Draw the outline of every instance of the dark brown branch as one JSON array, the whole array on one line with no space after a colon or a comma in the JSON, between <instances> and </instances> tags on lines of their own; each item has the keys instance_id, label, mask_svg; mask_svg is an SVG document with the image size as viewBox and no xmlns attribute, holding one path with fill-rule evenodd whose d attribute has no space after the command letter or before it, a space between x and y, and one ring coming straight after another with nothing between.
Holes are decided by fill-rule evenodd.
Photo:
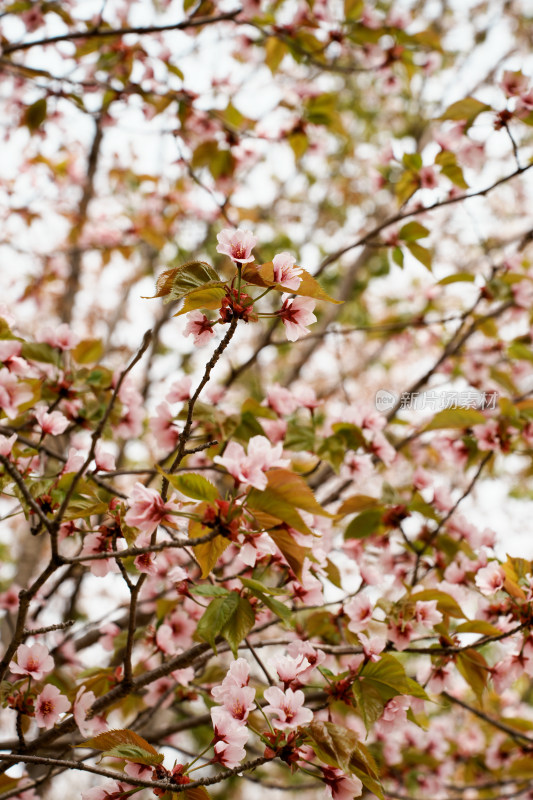
<instances>
[{"instance_id":1,"label":"dark brown branch","mask_svg":"<svg viewBox=\"0 0 533 800\"><path fill-rule=\"evenodd\" d=\"M110 38L124 36L128 34L135 34L140 35L200 27L222 21L233 20L242 10L241 9L214 16L191 18L178 23L170 24L120 28L116 29L110 28L106 29L94 28L84 31L76 31L52 37L43 38L36 40L8 45L2 49L3 56L18 51L24 51L37 46L45 46L58 43L96 38Z\"/></svg>"},{"instance_id":2,"label":"dark brown branch","mask_svg":"<svg viewBox=\"0 0 533 800\"><path fill-rule=\"evenodd\" d=\"M231 340L236 330L238 320L235 316L231 321L224 337L217 347L205 368L204 374L194 393L189 400L186 421L180 437L176 455L168 471L171 475L186 455L186 446L189 439L193 420L194 407L199 396L202 390L209 380L211 372ZM162 500L166 501L168 495L169 483L168 478L163 478L161 493Z\"/></svg>"}]
</instances>

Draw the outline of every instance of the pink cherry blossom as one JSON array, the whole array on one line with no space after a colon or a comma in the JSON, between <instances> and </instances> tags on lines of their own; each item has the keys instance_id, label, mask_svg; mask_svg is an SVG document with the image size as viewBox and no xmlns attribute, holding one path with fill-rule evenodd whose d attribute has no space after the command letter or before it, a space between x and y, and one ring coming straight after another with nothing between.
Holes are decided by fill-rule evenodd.
<instances>
[{"instance_id":1,"label":"pink cherry blossom","mask_svg":"<svg viewBox=\"0 0 533 800\"><path fill-rule=\"evenodd\" d=\"M192 379L190 376L185 376L177 381L173 382L165 398L167 402L171 404L179 402L185 402L191 397Z\"/></svg>"},{"instance_id":2,"label":"pink cherry blossom","mask_svg":"<svg viewBox=\"0 0 533 800\"><path fill-rule=\"evenodd\" d=\"M93 691L87 691L84 686L81 686L77 693L73 706L73 715L76 723L83 737L88 738L99 734L107 729L107 724L104 718L100 716L96 716L86 719L89 711L96 699L95 695Z\"/></svg>"},{"instance_id":3,"label":"pink cherry blossom","mask_svg":"<svg viewBox=\"0 0 533 800\"><path fill-rule=\"evenodd\" d=\"M215 456L213 460L225 467L230 474L242 484L249 485L261 490L265 489L268 481L265 471L273 467L287 467L290 462L286 459L281 458L283 444L279 443L273 447L266 437L259 435L251 438L248 444L248 454L246 454L243 447L235 442L230 442L226 448L223 456Z\"/></svg>"},{"instance_id":4,"label":"pink cherry blossom","mask_svg":"<svg viewBox=\"0 0 533 800\"><path fill-rule=\"evenodd\" d=\"M63 323L55 328L47 327L42 331L40 339L54 347L64 350L72 349L80 341L79 336L72 332L67 324Z\"/></svg>"},{"instance_id":5,"label":"pink cherry blossom","mask_svg":"<svg viewBox=\"0 0 533 800\"><path fill-rule=\"evenodd\" d=\"M226 691L232 687L244 687L248 685L250 673L250 668L248 662L243 658L238 658L231 663L229 670L220 686L215 686L211 691L212 695L217 702L222 702Z\"/></svg>"},{"instance_id":6,"label":"pink cherry blossom","mask_svg":"<svg viewBox=\"0 0 533 800\"><path fill-rule=\"evenodd\" d=\"M14 582L6 591L0 594L0 609L6 610L10 613L16 612L19 606L19 594L21 587Z\"/></svg>"},{"instance_id":7,"label":"pink cherry blossom","mask_svg":"<svg viewBox=\"0 0 533 800\"><path fill-rule=\"evenodd\" d=\"M246 263L254 261L254 257L250 254L257 241L256 237L251 232L240 229L235 230L231 229L223 229L217 236L218 245L216 249L219 253L227 255L234 261L240 263Z\"/></svg>"},{"instance_id":8,"label":"pink cherry blossom","mask_svg":"<svg viewBox=\"0 0 533 800\"><path fill-rule=\"evenodd\" d=\"M134 564L139 572L151 575L156 575L158 570L155 558L155 552L146 552L148 553L143 553L135 557ZM146 533L141 533L137 538L136 543L136 547L146 547L150 545L150 534Z\"/></svg>"},{"instance_id":9,"label":"pink cherry blossom","mask_svg":"<svg viewBox=\"0 0 533 800\"><path fill-rule=\"evenodd\" d=\"M327 796L333 800L350 800L361 795L363 790L363 783L355 776L347 777L341 770L331 767L321 767L323 775L323 779L326 786L326 790Z\"/></svg>"},{"instance_id":10,"label":"pink cherry blossom","mask_svg":"<svg viewBox=\"0 0 533 800\"><path fill-rule=\"evenodd\" d=\"M67 697L61 693L57 687L48 683L37 697L35 703L35 718L38 725L47 729L51 729L55 724L61 714L69 710L71 705Z\"/></svg>"},{"instance_id":11,"label":"pink cherry blossom","mask_svg":"<svg viewBox=\"0 0 533 800\"><path fill-rule=\"evenodd\" d=\"M11 661L10 668L13 673L32 677L34 680L39 681L54 668L54 661L47 648L43 645L38 643L31 646L21 644L17 651L17 663Z\"/></svg>"},{"instance_id":12,"label":"pink cherry blossom","mask_svg":"<svg viewBox=\"0 0 533 800\"><path fill-rule=\"evenodd\" d=\"M13 419L19 414L19 406L25 404L33 399L33 392L27 384L20 382L16 375L10 373L8 369L2 368L0 371L0 407L4 412L8 418Z\"/></svg>"},{"instance_id":13,"label":"pink cherry blossom","mask_svg":"<svg viewBox=\"0 0 533 800\"><path fill-rule=\"evenodd\" d=\"M94 555L108 552L113 549L113 544L111 539L105 532L98 531L84 535L83 546L80 552L80 556ZM92 574L98 577L103 577L111 572L118 572L118 567L114 559L110 558L92 559L88 560L87 565Z\"/></svg>"},{"instance_id":14,"label":"pink cherry blossom","mask_svg":"<svg viewBox=\"0 0 533 800\"><path fill-rule=\"evenodd\" d=\"M274 410L280 416L292 414L299 407L299 403L292 392L276 383L268 389L267 396L267 400L268 406Z\"/></svg>"},{"instance_id":15,"label":"pink cherry blossom","mask_svg":"<svg viewBox=\"0 0 533 800\"><path fill-rule=\"evenodd\" d=\"M484 451L496 451L500 449L501 445L498 422L494 419L490 419L484 424L474 425L472 430L477 439L477 445L479 450Z\"/></svg>"},{"instance_id":16,"label":"pink cherry blossom","mask_svg":"<svg viewBox=\"0 0 533 800\"><path fill-rule=\"evenodd\" d=\"M86 455L82 452L71 446L68 451L68 457L63 468L63 474L73 473L77 473L82 467L86 459Z\"/></svg>"},{"instance_id":17,"label":"pink cherry blossom","mask_svg":"<svg viewBox=\"0 0 533 800\"><path fill-rule=\"evenodd\" d=\"M0 340L0 361L4 363L9 361L12 358L20 355L22 346L21 342L15 339L11 340L9 339Z\"/></svg>"},{"instance_id":18,"label":"pink cherry blossom","mask_svg":"<svg viewBox=\"0 0 533 800\"><path fill-rule=\"evenodd\" d=\"M298 289L302 281L301 274L304 269L294 266L296 261L288 252L283 252L273 257L274 274L273 278L276 283L283 287L294 291Z\"/></svg>"},{"instance_id":19,"label":"pink cherry blossom","mask_svg":"<svg viewBox=\"0 0 533 800\"><path fill-rule=\"evenodd\" d=\"M368 596L364 594L359 594L344 605L344 610L350 620L347 628L354 633L359 634L359 632L367 628L372 619L373 611L374 607Z\"/></svg>"},{"instance_id":20,"label":"pink cherry blossom","mask_svg":"<svg viewBox=\"0 0 533 800\"><path fill-rule=\"evenodd\" d=\"M235 720L224 708L218 706L211 709L211 716L213 724L215 736L215 742L214 746L215 756L213 760L229 768L235 768L245 758L246 752L244 748L249 736L249 732L246 726Z\"/></svg>"},{"instance_id":21,"label":"pink cherry blossom","mask_svg":"<svg viewBox=\"0 0 533 800\"><path fill-rule=\"evenodd\" d=\"M393 642L397 650L402 651L410 644L414 631L412 623L400 620L397 622L393 622L389 623L387 633L389 640Z\"/></svg>"},{"instance_id":22,"label":"pink cherry blossom","mask_svg":"<svg viewBox=\"0 0 533 800\"><path fill-rule=\"evenodd\" d=\"M316 304L312 298L302 297L285 299L279 313L285 328L286 336L289 341L295 341L309 333L307 326L318 320L313 312Z\"/></svg>"},{"instance_id":23,"label":"pink cherry blossom","mask_svg":"<svg viewBox=\"0 0 533 800\"><path fill-rule=\"evenodd\" d=\"M302 640L295 640L289 644L287 650L290 657L295 658L301 655L305 657L309 664L308 668L299 673L299 680L304 684L310 680L310 676L314 669L322 664L326 659L326 654L322 651L313 647L310 642Z\"/></svg>"},{"instance_id":24,"label":"pink cherry blossom","mask_svg":"<svg viewBox=\"0 0 533 800\"><path fill-rule=\"evenodd\" d=\"M483 567L476 572L475 584L483 595L490 596L503 587L505 580L505 572L498 562L492 561L485 567Z\"/></svg>"},{"instance_id":25,"label":"pink cherry blossom","mask_svg":"<svg viewBox=\"0 0 533 800\"><path fill-rule=\"evenodd\" d=\"M171 450L176 446L179 440L179 432L174 418L175 416L167 402L162 402L156 406L156 416L149 418L149 426L160 447Z\"/></svg>"},{"instance_id":26,"label":"pink cherry blossom","mask_svg":"<svg viewBox=\"0 0 533 800\"><path fill-rule=\"evenodd\" d=\"M519 71L504 70L500 86L508 97L519 95L527 92L529 79Z\"/></svg>"},{"instance_id":27,"label":"pink cherry blossom","mask_svg":"<svg viewBox=\"0 0 533 800\"><path fill-rule=\"evenodd\" d=\"M379 660L379 655L385 648L387 643L387 639L385 636L377 635L373 635L367 636L361 632L357 634L362 646L365 656L369 659L374 662Z\"/></svg>"},{"instance_id":28,"label":"pink cherry blossom","mask_svg":"<svg viewBox=\"0 0 533 800\"><path fill-rule=\"evenodd\" d=\"M149 534L153 533L161 522L173 522L174 517L171 513L179 508L177 501L168 501L165 503L158 492L154 489L150 489L138 482L134 485L131 497L132 499L131 505L124 518L127 525L138 528L141 532Z\"/></svg>"},{"instance_id":29,"label":"pink cherry blossom","mask_svg":"<svg viewBox=\"0 0 533 800\"><path fill-rule=\"evenodd\" d=\"M12 448L17 438L16 432L12 436L8 437L0 435L0 455L1 455L7 458L11 454Z\"/></svg>"},{"instance_id":30,"label":"pink cherry blossom","mask_svg":"<svg viewBox=\"0 0 533 800\"><path fill-rule=\"evenodd\" d=\"M45 407L37 407L34 412L34 415L44 434L59 435L65 431L69 424L69 420L59 411L47 412Z\"/></svg>"},{"instance_id":31,"label":"pink cherry blossom","mask_svg":"<svg viewBox=\"0 0 533 800\"><path fill-rule=\"evenodd\" d=\"M131 791L134 787L121 781L109 780L98 787L94 787L82 793L81 800L116 800L123 797L129 796L127 793Z\"/></svg>"},{"instance_id":32,"label":"pink cherry blossom","mask_svg":"<svg viewBox=\"0 0 533 800\"><path fill-rule=\"evenodd\" d=\"M102 443L99 439L95 446L95 462L98 469L102 471L112 471L116 469L115 460L115 456L110 452L105 450Z\"/></svg>"},{"instance_id":33,"label":"pink cherry blossom","mask_svg":"<svg viewBox=\"0 0 533 800\"><path fill-rule=\"evenodd\" d=\"M417 601L415 605L415 618L418 623L426 628L430 628L435 625L439 624L443 618L442 613L437 610L437 600L432 601Z\"/></svg>"},{"instance_id":34,"label":"pink cherry blossom","mask_svg":"<svg viewBox=\"0 0 533 800\"><path fill-rule=\"evenodd\" d=\"M272 713L277 715L278 719L273 721L274 728L293 728L310 723L313 718L313 711L304 707L305 699L304 693L300 690L293 691L290 687L284 692L277 687L270 687L264 692L264 696L270 705L264 706L264 711Z\"/></svg>"},{"instance_id":35,"label":"pink cherry blossom","mask_svg":"<svg viewBox=\"0 0 533 800\"><path fill-rule=\"evenodd\" d=\"M231 686L226 688L222 700L223 707L233 718L241 722L246 720L249 714L255 707L254 701L256 690L249 686Z\"/></svg>"},{"instance_id":36,"label":"pink cherry blossom","mask_svg":"<svg viewBox=\"0 0 533 800\"><path fill-rule=\"evenodd\" d=\"M294 657L280 654L272 658L270 663L275 668L279 678L284 683L284 688L288 688L292 684L300 684L298 677L308 670L310 663L304 655L300 654Z\"/></svg>"},{"instance_id":37,"label":"pink cherry blossom","mask_svg":"<svg viewBox=\"0 0 533 800\"><path fill-rule=\"evenodd\" d=\"M184 331L185 336L194 335L194 344L197 346L202 346L208 343L215 334L214 333L213 325L205 315L200 310L193 310L187 316L187 324Z\"/></svg>"}]
</instances>

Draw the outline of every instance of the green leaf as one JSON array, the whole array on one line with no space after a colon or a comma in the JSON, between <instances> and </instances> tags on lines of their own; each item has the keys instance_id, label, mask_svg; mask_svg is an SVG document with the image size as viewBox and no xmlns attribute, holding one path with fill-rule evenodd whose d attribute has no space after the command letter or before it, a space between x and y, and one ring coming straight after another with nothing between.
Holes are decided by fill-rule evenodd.
<instances>
[{"instance_id":1,"label":"green leaf","mask_svg":"<svg viewBox=\"0 0 533 800\"><path fill-rule=\"evenodd\" d=\"M470 273L455 273L438 281L438 285L446 285L458 282L475 282L475 276Z\"/></svg>"},{"instance_id":2,"label":"green leaf","mask_svg":"<svg viewBox=\"0 0 533 800\"><path fill-rule=\"evenodd\" d=\"M215 566L221 554L226 550L230 543L229 539L221 535L218 535L206 542L194 545L194 554L202 570L202 578L206 578ZM197 520L190 520L188 532L189 539L195 539L209 534L212 530ZM199 514L203 514L207 505L206 503L196 509Z\"/></svg>"},{"instance_id":3,"label":"green leaf","mask_svg":"<svg viewBox=\"0 0 533 800\"><path fill-rule=\"evenodd\" d=\"M211 800L211 796L207 790L204 786L199 786L191 789L185 789L183 793L184 795L184 800Z\"/></svg>"},{"instance_id":4,"label":"green leaf","mask_svg":"<svg viewBox=\"0 0 533 800\"><path fill-rule=\"evenodd\" d=\"M272 469L267 472L268 485L266 489L262 491L255 488L250 489L247 499L247 506L253 512L258 511L269 515L273 523L264 527L273 527L278 522L283 522L301 532L307 534L313 533L298 513L297 508L318 515L332 517L316 500L311 490L303 478L290 471L283 469Z\"/></svg>"},{"instance_id":5,"label":"green leaf","mask_svg":"<svg viewBox=\"0 0 533 800\"><path fill-rule=\"evenodd\" d=\"M421 154L416 152L414 153L405 153L402 157L402 162L404 166L408 169L417 171L422 168L423 163Z\"/></svg>"},{"instance_id":6,"label":"green leaf","mask_svg":"<svg viewBox=\"0 0 533 800\"><path fill-rule=\"evenodd\" d=\"M199 621L196 631L196 637L209 643L216 654L216 639L236 611L239 605L239 594L232 592L226 596L213 599Z\"/></svg>"},{"instance_id":7,"label":"green leaf","mask_svg":"<svg viewBox=\"0 0 533 800\"><path fill-rule=\"evenodd\" d=\"M399 178L394 187L396 196L399 204L401 206L417 191L420 186L420 180L417 172L410 170L406 170Z\"/></svg>"},{"instance_id":8,"label":"green leaf","mask_svg":"<svg viewBox=\"0 0 533 800\"><path fill-rule=\"evenodd\" d=\"M487 636L499 636L502 632L499 628L483 620L473 620L462 623L455 628L455 633L478 633Z\"/></svg>"},{"instance_id":9,"label":"green leaf","mask_svg":"<svg viewBox=\"0 0 533 800\"><path fill-rule=\"evenodd\" d=\"M278 468L269 470L267 474L269 490L293 505L312 514L331 518L334 516L328 512L317 502L312 491L305 481L302 477L286 469Z\"/></svg>"},{"instance_id":10,"label":"green leaf","mask_svg":"<svg viewBox=\"0 0 533 800\"><path fill-rule=\"evenodd\" d=\"M480 699L486 686L487 681L490 671L487 663L483 655L476 650L470 648L457 654L456 662L457 668L463 677L471 687L476 695Z\"/></svg>"},{"instance_id":11,"label":"green leaf","mask_svg":"<svg viewBox=\"0 0 533 800\"><path fill-rule=\"evenodd\" d=\"M184 800L211 800L211 796L207 790L204 786L198 786L191 789L185 789L183 793L184 795Z\"/></svg>"},{"instance_id":12,"label":"green leaf","mask_svg":"<svg viewBox=\"0 0 533 800\"><path fill-rule=\"evenodd\" d=\"M295 451L308 451L313 452L315 447L315 430L312 421L292 420L288 422L287 431L284 441L284 449Z\"/></svg>"},{"instance_id":13,"label":"green leaf","mask_svg":"<svg viewBox=\"0 0 533 800\"><path fill-rule=\"evenodd\" d=\"M229 645L235 658L238 658L238 649L239 645L252 629L255 623L255 615L252 607L249 601L245 598L238 596L238 604L235 611L221 631L221 635L225 638Z\"/></svg>"},{"instance_id":14,"label":"green leaf","mask_svg":"<svg viewBox=\"0 0 533 800\"><path fill-rule=\"evenodd\" d=\"M435 163L441 167L441 173L449 179L453 183L460 188L465 189L469 188L468 184L465 179L463 173L462 168L457 164L456 155L450 151L442 150L435 158Z\"/></svg>"},{"instance_id":15,"label":"green leaf","mask_svg":"<svg viewBox=\"0 0 533 800\"><path fill-rule=\"evenodd\" d=\"M24 110L23 121L32 134L33 133L38 130L46 118L47 114L47 98L41 98Z\"/></svg>"},{"instance_id":16,"label":"green leaf","mask_svg":"<svg viewBox=\"0 0 533 800\"><path fill-rule=\"evenodd\" d=\"M413 241L418 239L427 237L429 234L429 230L416 221L411 221L402 227L399 232L398 237L403 240L408 241Z\"/></svg>"},{"instance_id":17,"label":"green leaf","mask_svg":"<svg viewBox=\"0 0 533 800\"><path fill-rule=\"evenodd\" d=\"M135 763L154 766L163 762L164 758L164 754L158 754L154 755L147 751L143 748L132 744L118 745L109 750L105 751L104 756L109 757L122 758Z\"/></svg>"},{"instance_id":18,"label":"green leaf","mask_svg":"<svg viewBox=\"0 0 533 800\"><path fill-rule=\"evenodd\" d=\"M431 272L432 259L431 251L424 247L413 241L411 241L406 244L408 250L410 251L414 258L424 265Z\"/></svg>"},{"instance_id":19,"label":"green leaf","mask_svg":"<svg viewBox=\"0 0 533 800\"><path fill-rule=\"evenodd\" d=\"M97 363L102 357L104 350L102 340L98 339L87 339L81 341L71 350L71 354L74 360L79 364L88 364Z\"/></svg>"},{"instance_id":20,"label":"green leaf","mask_svg":"<svg viewBox=\"0 0 533 800\"><path fill-rule=\"evenodd\" d=\"M340 516L345 516L349 514L376 508L380 503L379 499L368 495L354 495L345 499L338 510L337 514Z\"/></svg>"},{"instance_id":21,"label":"green leaf","mask_svg":"<svg viewBox=\"0 0 533 800\"><path fill-rule=\"evenodd\" d=\"M212 502L219 497L219 491L208 479L201 475L196 473L183 473L175 475L167 473L160 469L159 470L174 488L187 497L195 500Z\"/></svg>"},{"instance_id":22,"label":"green leaf","mask_svg":"<svg viewBox=\"0 0 533 800\"><path fill-rule=\"evenodd\" d=\"M402 251L400 247L397 246L392 249L392 258L393 262L397 264L401 268L403 268L404 262L404 256Z\"/></svg>"},{"instance_id":23,"label":"green leaf","mask_svg":"<svg viewBox=\"0 0 533 800\"><path fill-rule=\"evenodd\" d=\"M248 579L241 577L240 579L242 584L251 591L252 594L259 600L270 610L284 622L292 627L293 623L292 612L287 606L270 595L279 593L279 591L270 589L259 582L252 579Z\"/></svg>"},{"instance_id":24,"label":"green leaf","mask_svg":"<svg viewBox=\"0 0 533 800\"><path fill-rule=\"evenodd\" d=\"M270 536L276 544L289 564L295 574L298 581L302 581L302 571L304 559L310 553L309 549L298 545L290 533L283 529L279 528L268 532Z\"/></svg>"},{"instance_id":25,"label":"green leaf","mask_svg":"<svg viewBox=\"0 0 533 800\"><path fill-rule=\"evenodd\" d=\"M21 349L21 354L24 359L53 364L57 366L60 364L61 358L59 351L57 349L46 343L22 342Z\"/></svg>"},{"instance_id":26,"label":"green leaf","mask_svg":"<svg viewBox=\"0 0 533 800\"><path fill-rule=\"evenodd\" d=\"M479 114L484 111L491 110L491 106L483 103L470 96L464 99L451 104L438 119L445 120L466 120L470 126Z\"/></svg>"},{"instance_id":27,"label":"green leaf","mask_svg":"<svg viewBox=\"0 0 533 800\"><path fill-rule=\"evenodd\" d=\"M252 591L257 591L261 593L273 596L280 595L287 595L289 592L281 587L277 588L268 587L256 579L251 578L247 578L240 576L239 579L244 586Z\"/></svg>"},{"instance_id":28,"label":"green leaf","mask_svg":"<svg viewBox=\"0 0 533 800\"><path fill-rule=\"evenodd\" d=\"M284 57L288 52L288 45L276 36L272 36L267 39L265 46L265 62L272 74L276 73Z\"/></svg>"},{"instance_id":29,"label":"green leaf","mask_svg":"<svg viewBox=\"0 0 533 800\"><path fill-rule=\"evenodd\" d=\"M448 428L468 428L478 424L483 424L487 421L483 414L475 409L465 408L454 408L452 409L445 409L437 413L425 428L425 431Z\"/></svg>"},{"instance_id":30,"label":"green leaf","mask_svg":"<svg viewBox=\"0 0 533 800\"><path fill-rule=\"evenodd\" d=\"M380 784L377 766L371 754L365 746L359 741L355 732L342 726L329 722L314 720L305 731L311 740L313 749L318 757L327 765L340 768L344 773L356 775L371 792L383 800L383 792Z\"/></svg>"},{"instance_id":31,"label":"green leaf","mask_svg":"<svg viewBox=\"0 0 533 800\"><path fill-rule=\"evenodd\" d=\"M316 754L324 763L337 768L348 774L350 773L350 762L352 754L358 743L358 738L356 733L348 728L325 721L313 720L306 730L312 742Z\"/></svg>"},{"instance_id":32,"label":"green leaf","mask_svg":"<svg viewBox=\"0 0 533 800\"><path fill-rule=\"evenodd\" d=\"M340 589L342 589L342 583L341 574L339 569L335 563L329 559L326 559L326 565L325 570L328 580L335 586Z\"/></svg>"},{"instance_id":33,"label":"green leaf","mask_svg":"<svg viewBox=\"0 0 533 800\"><path fill-rule=\"evenodd\" d=\"M222 299L225 295L224 282L220 281L215 285L211 284L208 288L203 288L191 291L184 299L183 307L173 316L179 316L198 309L215 310L220 308Z\"/></svg>"},{"instance_id":34,"label":"green leaf","mask_svg":"<svg viewBox=\"0 0 533 800\"><path fill-rule=\"evenodd\" d=\"M190 261L181 266L164 271L157 279L155 295L146 299L153 299L159 297L166 297L168 302L181 299L190 293L201 288L208 288L207 285L212 284L219 287L221 283L217 273L208 263L200 261Z\"/></svg>"},{"instance_id":35,"label":"green leaf","mask_svg":"<svg viewBox=\"0 0 533 800\"><path fill-rule=\"evenodd\" d=\"M353 21L359 19L364 9L364 0L344 0L344 13L345 19Z\"/></svg>"},{"instance_id":36,"label":"green leaf","mask_svg":"<svg viewBox=\"0 0 533 800\"><path fill-rule=\"evenodd\" d=\"M201 596L212 597L221 597L229 595L231 591L219 585L203 584L201 585L191 586L190 593Z\"/></svg>"},{"instance_id":37,"label":"green leaf","mask_svg":"<svg viewBox=\"0 0 533 800\"><path fill-rule=\"evenodd\" d=\"M372 508L362 512L350 522L345 531L344 538L347 539L355 538L360 539L372 535L379 535L382 531L382 523L383 507L374 509Z\"/></svg>"},{"instance_id":38,"label":"green leaf","mask_svg":"<svg viewBox=\"0 0 533 800\"><path fill-rule=\"evenodd\" d=\"M466 618L466 616L457 602L452 596L442 591L435 589L427 589L412 595L410 599L414 602L423 601L423 602L437 600L437 609L443 614L457 618Z\"/></svg>"},{"instance_id":39,"label":"green leaf","mask_svg":"<svg viewBox=\"0 0 533 800\"><path fill-rule=\"evenodd\" d=\"M264 287L272 287L281 292L287 292L287 289L280 285L274 280L274 268L272 262L267 262L257 267L255 265L247 264L243 266L242 275L243 280L253 285ZM338 301L327 294L313 276L305 270L300 267L301 271L301 283L297 290L291 290L291 294L313 298L337 304L341 304L344 301Z\"/></svg>"},{"instance_id":40,"label":"green leaf","mask_svg":"<svg viewBox=\"0 0 533 800\"><path fill-rule=\"evenodd\" d=\"M376 688L361 681L355 680L353 684L352 689L358 709L368 734L373 725L382 715L385 706L385 702L380 693Z\"/></svg>"},{"instance_id":41,"label":"green leaf","mask_svg":"<svg viewBox=\"0 0 533 800\"><path fill-rule=\"evenodd\" d=\"M522 360L533 361L533 351L530 345L518 341L514 341L509 345L508 350L508 355L513 359Z\"/></svg>"},{"instance_id":42,"label":"green leaf","mask_svg":"<svg viewBox=\"0 0 533 800\"><path fill-rule=\"evenodd\" d=\"M163 754L159 754L155 748L147 741L133 730L127 729L114 729L100 734L76 746L79 747L87 747L107 752L116 750L118 748L127 748L128 754L124 751L118 757L144 764L153 765L162 763L164 758Z\"/></svg>"}]
</instances>

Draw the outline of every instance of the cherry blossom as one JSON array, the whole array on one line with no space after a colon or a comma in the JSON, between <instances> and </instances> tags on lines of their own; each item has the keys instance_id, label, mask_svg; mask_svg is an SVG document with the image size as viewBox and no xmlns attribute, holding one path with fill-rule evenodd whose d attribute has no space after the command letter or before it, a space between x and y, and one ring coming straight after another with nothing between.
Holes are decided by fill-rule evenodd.
<instances>
[{"instance_id":1,"label":"cherry blossom","mask_svg":"<svg viewBox=\"0 0 533 800\"><path fill-rule=\"evenodd\" d=\"M98 469L106 472L116 470L115 457L111 452L105 450L103 445L99 439L95 446L95 464Z\"/></svg>"},{"instance_id":2,"label":"cherry blossom","mask_svg":"<svg viewBox=\"0 0 533 800\"><path fill-rule=\"evenodd\" d=\"M344 610L349 619L348 629L357 634L361 631L367 628L372 619L373 611L373 606L367 594L359 594L352 598L344 606Z\"/></svg>"},{"instance_id":3,"label":"cherry blossom","mask_svg":"<svg viewBox=\"0 0 533 800\"><path fill-rule=\"evenodd\" d=\"M316 303L312 298L302 297L288 298L284 300L280 311L280 315L285 328L286 336L289 341L293 342L309 333L307 326L316 322L317 318L313 312Z\"/></svg>"},{"instance_id":4,"label":"cherry blossom","mask_svg":"<svg viewBox=\"0 0 533 800\"><path fill-rule=\"evenodd\" d=\"M193 310L187 316L187 324L184 331L185 336L193 335L194 339L194 344L197 346L202 346L208 343L215 334L214 332L213 325L205 315L201 311Z\"/></svg>"},{"instance_id":5,"label":"cherry blossom","mask_svg":"<svg viewBox=\"0 0 533 800\"><path fill-rule=\"evenodd\" d=\"M57 687L48 683L37 697L35 703L35 718L38 725L48 730L54 726L61 714L69 710L71 705L67 697L61 693Z\"/></svg>"},{"instance_id":6,"label":"cherry blossom","mask_svg":"<svg viewBox=\"0 0 533 800\"><path fill-rule=\"evenodd\" d=\"M177 381L174 381L165 397L166 401L171 404L179 402L185 402L191 397L192 379L190 376L185 376Z\"/></svg>"},{"instance_id":7,"label":"cherry blossom","mask_svg":"<svg viewBox=\"0 0 533 800\"><path fill-rule=\"evenodd\" d=\"M475 577L475 583L482 594L489 596L502 588L505 581L505 572L498 562L492 561L486 566L478 570Z\"/></svg>"},{"instance_id":8,"label":"cherry blossom","mask_svg":"<svg viewBox=\"0 0 533 800\"><path fill-rule=\"evenodd\" d=\"M213 707L210 712L214 728L214 746L215 756L213 760L231 769L237 766L245 758L246 754L244 747L249 737L249 732L246 726L240 723L236 720L222 707Z\"/></svg>"},{"instance_id":9,"label":"cherry blossom","mask_svg":"<svg viewBox=\"0 0 533 800\"><path fill-rule=\"evenodd\" d=\"M323 778L326 788L327 796L335 800L350 800L361 795L363 790L363 783L355 776L347 777L341 770L331 767L321 767Z\"/></svg>"},{"instance_id":10,"label":"cherry blossom","mask_svg":"<svg viewBox=\"0 0 533 800\"><path fill-rule=\"evenodd\" d=\"M299 267L295 267L296 259L286 252L275 255L273 261L274 271L273 278L276 283L287 289L294 290L298 289L302 281L301 274L304 271Z\"/></svg>"},{"instance_id":11,"label":"cherry blossom","mask_svg":"<svg viewBox=\"0 0 533 800\"><path fill-rule=\"evenodd\" d=\"M34 680L39 681L46 675L54 669L54 661L47 648L43 645L38 643L31 646L21 644L17 651L17 663L11 661L10 668L13 673L32 677Z\"/></svg>"},{"instance_id":12,"label":"cherry blossom","mask_svg":"<svg viewBox=\"0 0 533 800\"><path fill-rule=\"evenodd\" d=\"M164 502L159 493L153 489L148 488L137 481L133 488L130 507L124 518L127 525L138 528L142 533L151 534L163 522L172 523L174 518L172 512L178 510L180 504L174 500Z\"/></svg>"},{"instance_id":13,"label":"cherry blossom","mask_svg":"<svg viewBox=\"0 0 533 800\"><path fill-rule=\"evenodd\" d=\"M239 721L245 721L255 706L254 700L256 691L254 688L247 686L228 686L225 691L222 700L224 709L235 719Z\"/></svg>"},{"instance_id":14,"label":"cherry blossom","mask_svg":"<svg viewBox=\"0 0 533 800\"><path fill-rule=\"evenodd\" d=\"M264 711L277 715L278 719L273 720L274 727L279 728L295 728L309 723L313 718L313 712L309 709L304 707L305 699L304 693L300 690L294 691L290 688L283 692L279 687L272 686L265 690L264 696L270 705L264 706Z\"/></svg>"},{"instance_id":15,"label":"cherry blossom","mask_svg":"<svg viewBox=\"0 0 533 800\"><path fill-rule=\"evenodd\" d=\"M218 245L216 249L219 253L227 255L234 261L240 263L247 263L255 260L251 253L252 249L257 243L257 239L251 232L240 229L235 230L226 228L221 231L217 236Z\"/></svg>"},{"instance_id":16,"label":"cherry blossom","mask_svg":"<svg viewBox=\"0 0 533 800\"><path fill-rule=\"evenodd\" d=\"M41 428L44 434L59 435L65 431L69 424L69 420L59 411L47 412L45 407L39 407L35 409L35 417Z\"/></svg>"},{"instance_id":17,"label":"cherry blossom","mask_svg":"<svg viewBox=\"0 0 533 800\"><path fill-rule=\"evenodd\" d=\"M252 437L248 444L248 453L246 454L242 445L232 441L227 445L223 456L215 456L213 460L226 468L228 472L242 484L249 485L261 490L265 489L268 481L265 471L274 467L285 467L289 466L289 460L281 458L283 448L280 442L273 447L265 436L258 435Z\"/></svg>"},{"instance_id":18,"label":"cherry blossom","mask_svg":"<svg viewBox=\"0 0 533 800\"><path fill-rule=\"evenodd\" d=\"M16 432L9 437L4 436L0 434L0 455L5 457L9 457L12 451L13 446L16 441L17 437Z\"/></svg>"}]
</instances>

